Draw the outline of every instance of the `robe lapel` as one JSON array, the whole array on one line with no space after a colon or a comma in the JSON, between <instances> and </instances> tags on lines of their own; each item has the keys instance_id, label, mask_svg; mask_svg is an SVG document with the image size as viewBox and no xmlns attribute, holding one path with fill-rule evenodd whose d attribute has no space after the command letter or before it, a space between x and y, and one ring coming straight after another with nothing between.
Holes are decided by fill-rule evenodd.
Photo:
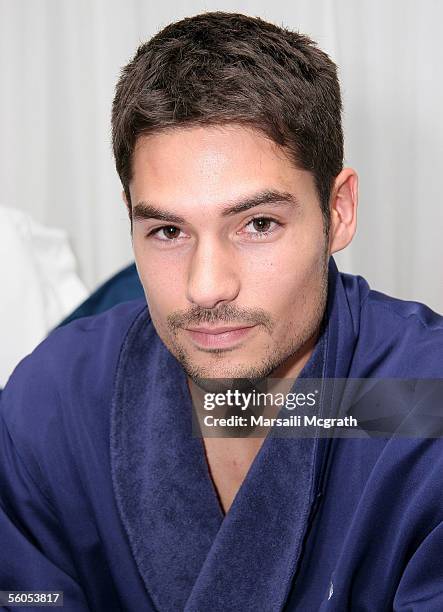
<instances>
[{"instance_id":1,"label":"robe lapel","mask_svg":"<svg viewBox=\"0 0 443 612\"><path fill-rule=\"evenodd\" d=\"M116 378L112 412L111 435L111 462L116 500L135 560L148 592L159 611L175 611L182 610L220 527L223 515L210 478L201 439L192 437L191 406L184 373L174 358L166 349L149 322L149 316L145 310L135 321L123 346Z\"/></svg>"}]
</instances>

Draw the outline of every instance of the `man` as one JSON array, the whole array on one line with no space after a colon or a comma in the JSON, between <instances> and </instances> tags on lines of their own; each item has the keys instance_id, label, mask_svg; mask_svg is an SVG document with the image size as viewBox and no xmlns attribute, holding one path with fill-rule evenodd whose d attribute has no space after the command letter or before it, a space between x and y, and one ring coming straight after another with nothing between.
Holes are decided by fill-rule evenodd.
<instances>
[{"instance_id":1,"label":"man","mask_svg":"<svg viewBox=\"0 0 443 612\"><path fill-rule=\"evenodd\" d=\"M196 437L193 433L191 394L195 383L205 391L213 380L286 381L286 391L303 380L376 379L439 379L442 373L443 319L421 304L397 300L371 290L362 278L338 273L331 255L350 244L356 227L357 175L343 164L340 91L334 63L306 37L259 20L235 14L207 13L168 26L140 48L123 72L117 87L112 116L114 154L130 218L135 257L147 302L135 301L59 329L19 365L4 391L1 412L1 505L0 590L63 591L65 609L192 611L362 610L433 611L443 610L442 443L437 437L285 437Z\"/></svg>"}]
</instances>

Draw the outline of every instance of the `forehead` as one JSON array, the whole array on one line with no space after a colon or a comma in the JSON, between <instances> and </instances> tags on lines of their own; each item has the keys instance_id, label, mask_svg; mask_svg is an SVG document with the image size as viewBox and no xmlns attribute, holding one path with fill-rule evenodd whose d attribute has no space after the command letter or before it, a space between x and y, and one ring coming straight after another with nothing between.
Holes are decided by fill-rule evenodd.
<instances>
[{"instance_id":1,"label":"forehead","mask_svg":"<svg viewBox=\"0 0 443 612\"><path fill-rule=\"evenodd\" d=\"M193 202L201 203L230 201L258 190L275 188L290 191L310 190L313 186L311 174L296 167L285 151L259 131L245 126L230 125L205 127L179 128L139 138L134 151L132 163L131 201L153 198L166 204Z\"/></svg>"}]
</instances>

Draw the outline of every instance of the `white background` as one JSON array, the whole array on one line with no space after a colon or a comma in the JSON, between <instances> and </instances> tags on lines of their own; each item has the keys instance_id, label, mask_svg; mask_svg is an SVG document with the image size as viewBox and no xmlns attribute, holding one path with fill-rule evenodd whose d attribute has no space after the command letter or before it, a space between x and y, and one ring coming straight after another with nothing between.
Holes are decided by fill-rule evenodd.
<instances>
[{"instance_id":1,"label":"white background","mask_svg":"<svg viewBox=\"0 0 443 612\"><path fill-rule=\"evenodd\" d=\"M120 197L121 188L112 160L110 138L110 110L118 71L133 55L137 46L169 22L205 10L226 10L256 15L310 35L339 65L344 101L344 125L346 137L346 163L356 168L360 176L359 230L352 246L337 258L341 270L364 275L374 288L400 297L422 301L441 312L443 308L443 210L441 192L443 169L443 43L442 38L443 4L437 0L271 0L225 2L121 0L0 0L0 204L28 212L40 223L66 229L78 261L80 276L90 290L132 259L128 219Z\"/></svg>"}]
</instances>

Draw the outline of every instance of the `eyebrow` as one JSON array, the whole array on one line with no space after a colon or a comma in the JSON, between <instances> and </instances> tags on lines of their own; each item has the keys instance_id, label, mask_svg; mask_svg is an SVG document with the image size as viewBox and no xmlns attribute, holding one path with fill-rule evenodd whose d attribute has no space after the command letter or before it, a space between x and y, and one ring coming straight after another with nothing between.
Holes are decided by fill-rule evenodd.
<instances>
[{"instance_id":1,"label":"eyebrow","mask_svg":"<svg viewBox=\"0 0 443 612\"><path fill-rule=\"evenodd\" d=\"M264 190L221 209L221 217L232 216L250 209L264 204L271 205L279 205L284 204L298 207L299 203L293 194L276 190ZM161 209L154 205L146 201L141 201L133 207L132 216L133 220L140 220L155 219L167 222L180 224L187 223L183 217L169 211Z\"/></svg>"}]
</instances>

